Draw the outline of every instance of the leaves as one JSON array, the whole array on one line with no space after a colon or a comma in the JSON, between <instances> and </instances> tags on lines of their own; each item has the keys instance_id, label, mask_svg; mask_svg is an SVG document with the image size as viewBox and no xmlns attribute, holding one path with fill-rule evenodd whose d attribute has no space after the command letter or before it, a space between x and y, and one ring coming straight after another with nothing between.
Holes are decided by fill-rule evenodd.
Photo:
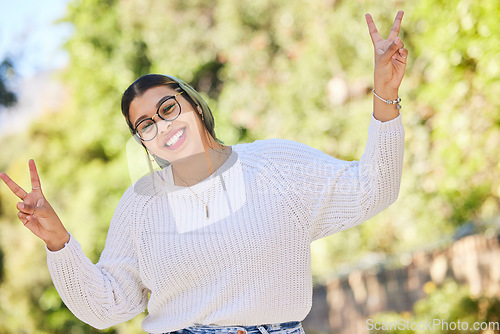
<instances>
[{"instance_id":1,"label":"leaves","mask_svg":"<svg viewBox=\"0 0 500 334\"><path fill-rule=\"evenodd\" d=\"M45 194L67 227L78 239L91 259L97 261L104 244L108 223L121 195L130 184L125 147L130 135L120 110L121 93L138 77L149 72L171 74L193 84L209 102L216 120L216 133L227 145L275 137L297 140L344 160L360 159L372 110L373 49L364 19L366 11L372 15L382 36L387 36L397 10L405 10L405 17L399 34L409 52L407 72L400 90L406 134L405 163L400 196L395 204L366 224L313 243L313 268L316 280L325 280L333 273L348 269L365 255L396 253L447 239L454 229L470 220L476 220L479 231L495 227L490 221L500 213L499 143L500 139L500 63L498 59L500 52L500 6L496 0L432 0L391 2L311 0L307 2L272 0L107 1L88 0L70 2L66 20L74 25L74 34L65 46L70 55L70 65L62 75L72 94L62 111L46 114L21 136L2 140L0 167L17 180L24 181L15 171L23 168L28 158L37 160ZM51 283L40 255L41 245L24 231L15 218L15 201L1 188L1 227L0 244L4 254L4 276L0 299L10 301L0 308L0 332L19 332L25 328L53 333L76 331L91 333L91 329L75 319L46 292ZM124 333L138 332L140 318L118 327ZM21 246L23 255L15 252Z\"/></svg>"},{"instance_id":2,"label":"leaves","mask_svg":"<svg viewBox=\"0 0 500 334\"><path fill-rule=\"evenodd\" d=\"M7 58L0 63L0 106L9 107L13 106L17 101L17 96L9 87L10 82L13 78L15 73L13 63L11 59Z\"/></svg>"}]
</instances>

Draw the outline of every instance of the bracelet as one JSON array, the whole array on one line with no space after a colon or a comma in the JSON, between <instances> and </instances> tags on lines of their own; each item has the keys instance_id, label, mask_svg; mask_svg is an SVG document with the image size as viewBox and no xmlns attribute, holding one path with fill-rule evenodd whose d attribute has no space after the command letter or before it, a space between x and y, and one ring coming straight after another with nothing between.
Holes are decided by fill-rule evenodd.
<instances>
[{"instance_id":1,"label":"bracelet","mask_svg":"<svg viewBox=\"0 0 500 334\"><path fill-rule=\"evenodd\" d=\"M375 96L379 99L385 102L387 103L385 104L395 104L398 110L402 108L403 107L399 104L401 101L401 99L398 95L398 98L394 100L388 100L384 99L375 93L375 89L372 90L372 91Z\"/></svg>"}]
</instances>

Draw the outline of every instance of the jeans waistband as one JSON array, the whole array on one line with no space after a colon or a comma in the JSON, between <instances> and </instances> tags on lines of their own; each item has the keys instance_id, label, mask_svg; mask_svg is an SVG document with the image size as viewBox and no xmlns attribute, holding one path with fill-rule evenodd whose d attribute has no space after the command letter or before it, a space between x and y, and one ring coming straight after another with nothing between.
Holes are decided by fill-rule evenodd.
<instances>
[{"instance_id":1,"label":"jeans waistband","mask_svg":"<svg viewBox=\"0 0 500 334\"><path fill-rule=\"evenodd\" d=\"M302 324L298 321L293 321L289 322L274 324L267 324L252 326L227 326L205 325L197 325L188 327L182 330L170 333L185 333L208 334L252 334L263 334L277 332L298 327Z\"/></svg>"}]
</instances>

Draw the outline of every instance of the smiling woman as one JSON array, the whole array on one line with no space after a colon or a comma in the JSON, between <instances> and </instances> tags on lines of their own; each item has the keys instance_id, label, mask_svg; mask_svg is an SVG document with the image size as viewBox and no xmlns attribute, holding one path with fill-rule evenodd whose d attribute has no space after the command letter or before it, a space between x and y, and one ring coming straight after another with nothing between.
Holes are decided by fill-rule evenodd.
<instances>
[{"instance_id":1,"label":"smiling woman","mask_svg":"<svg viewBox=\"0 0 500 334\"><path fill-rule=\"evenodd\" d=\"M124 93L122 99L122 112L133 135L155 159L162 167L173 164L172 168L175 184L192 185L209 176L225 161L230 153L231 148L223 145L221 141L216 137L214 127L214 119L210 109L197 92L191 87L181 80L170 76L150 74L142 77L135 81Z\"/></svg>"},{"instance_id":2,"label":"smiling woman","mask_svg":"<svg viewBox=\"0 0 500 334\"><path fill-rule=\"evenodd\" d=\"M401 180L404 134L399 105L398 90L404 74L407 53L398 35L403 13L399 11L387 41L381 38L370 16L365 16L375 50L375 84L373 108L365 152L359 161L342 161L301 143L282 139L271 139L226 146L215 136L213 116L208 106L194 89L179 79L163 75L147 75L138 79L122 95L122 112L133 136L163 168L141 178L124 193L111 221L105 247L97 264L93 264L83 253L79 243L65 228L43 194L34 161L30 161L32 191L28 193L16 184L3 172L0 176L22 203L18 203L19 218L33 233L45 241L48 265L53 282L65 304L81 320L97 328L106 328L130 319L147 309L148 313L142 324L143 330L154 333L304 333L301 322L310 311L312 301L311 242L354 226L374 216L396 200Z\"/></svg>"}]
</instances>

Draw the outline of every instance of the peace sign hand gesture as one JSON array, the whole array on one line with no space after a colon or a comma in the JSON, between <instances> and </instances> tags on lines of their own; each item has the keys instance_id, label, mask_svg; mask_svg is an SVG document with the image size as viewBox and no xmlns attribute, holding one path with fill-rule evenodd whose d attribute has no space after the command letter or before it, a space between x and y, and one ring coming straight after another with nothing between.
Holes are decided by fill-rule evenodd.
<instances>
[{"instance_id":1,"label":"peace sign hand gesture","mask_svg":"<svg viewBox=\"0 0 500 334\"><path fill-rule=\"evenodd\" d=\"M384 92L393 92L398 90L404 75L408 53L408 50L404 48L404 45L398 36L404 11L399 11L397 14L389 35L387 39L383 39L380 35L370 14L366 14L365 18L367 23L374 48L375 58L375 67L374 80L375 90L381 94Z\"/></svg>"},{"instance_id":2,"label":"peace sign hand gesture","mask_svg":"<svg viewBox=\"0 0 500 334\"><path fill-rule=\"evenodd\" d=\"M51 251L55 251L63 248L65 243L69 241L69 235L59 218L51 206L45 198L42 191L39 177L34 160L30 159L29 166L31 179L32 191L28 193L18 185L5 173L0 173L0 177L13 193L23 201L17 204L18 213L18 217L31 232L43 240Z\"/></svg>"}]
</instances>

